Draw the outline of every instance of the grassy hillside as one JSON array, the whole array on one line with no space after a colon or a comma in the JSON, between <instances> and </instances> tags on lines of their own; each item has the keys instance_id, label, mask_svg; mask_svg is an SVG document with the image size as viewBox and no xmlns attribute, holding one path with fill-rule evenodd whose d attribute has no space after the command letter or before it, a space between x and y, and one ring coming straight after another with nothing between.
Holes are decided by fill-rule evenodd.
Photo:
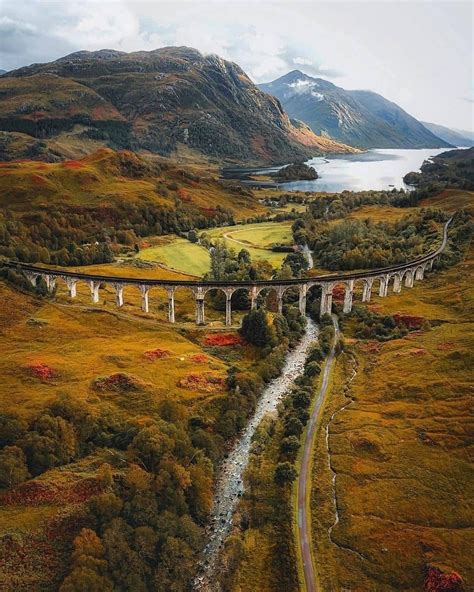
<instances>
[{"instance_id":1,"label":"grassy hillside","mask_svg":"<svg viewBox=\"0 0 474 592\"><path fill-rule=\"evenodd\" d=\"M400 315L417 319L425 328L384 344L379 342L355 342L352 347L354 354L337 362L344 372L335 383L325 415L324 425L329 425L329 439L327 445L325 428L321 430L315 456L313 484L313 528L318 571L324 588L403 590L420 590L430 566L439 568L445 573L458 572L468 588L474 577L466 549L473 545L474 535L469 516L472 512L469 490L472 477L469 454L472 443L468 414L474 328L472 324L473 302L471 291L473 264L471 251L466 260L449 270L433 275L410 290L403 288L401 297L375 298L369 309L381 314ZM336 525L334 499L337 504L339 520ZM335 474L335 489L331 483ZM352 334L349 326L346 337Z\"/></svg>"},{"instance_id":2,"label":"grassy hillside","mask_svg":"<svg viewBox=\"0 0 474 592\"><path fill-rule=\"evenodd\" d=\"M178 289L176 296L176 311L180 326L172 327L166 323L165 292L157 289L150 293L151 312L144 316L139 310L139 290L125 289L125 306L119 312L113 303L113 292L108 289L101 290L101 304L91 307L88 286L79 284L77 299L71 307L64 284L59 285L54 300L38 299L0 283L0 296L3 303L0 313L0 362L3 384L0 395L1 423L5 414L13 413L18 421L29 422L65 397L83 407L92 421L100 421L122 431L122 437L127 438L127 429L133 432L153 425L161 416L178 428L191 417L200 416L211 431L219 428L220 411L231 399L226 387L227 371L231 364L241 371L251 369L258 356L251 346L242 346L234 331L225 330L226 341L236 344L219 347L223 313L206 309L210 324L205 330L197 330L194 324L194 311L190 293ZM73 539L83 527L98 528L91 520L89 501L96 495L112 491L101 484L104 463L111 468L116 484L123 483L130 470L130 451L112 442L82 453L77 460L49 470L13 489L0 491L1 545L0 589L5 590L56 590L68 571ZM207 460L207 478L194 484L206 498L210 495L212 469ZM96 272L119 273L122 268L115 266L95 266ZM153 270L154 277L179 277L175 273ZM217 459L224 450L223 437L218 436L220 446L214 450ZM113 377L125 377L126 383L113 387ZM210 445L209 434L199 446ZM196 477L193 462L188 470ZM3 423L0 429L3 438L6 432ZM138 277L144 270L134 270Z\"/></svg>"},{"instance_id":3,"label":"grassy hillside","mask_svg":"<svg viewBox=\"0 0 474 592\"><path fill-rule=\"evenodd\" d=\"M18 211L38 207L64 206L79 207L99 207L131 205L167 205L172 207L177 199L208 214L216 207L229 208L243 216L253 214L261 209L248 191L240 193L224 188L208 175L201 177L185 171L164 161L151 161L130 152L115 152L109 149L102 149L82 159L55 163L25 161L0 164L0 181L2 185L0 207L9 207Z\"/></svg>"}]
</instances>

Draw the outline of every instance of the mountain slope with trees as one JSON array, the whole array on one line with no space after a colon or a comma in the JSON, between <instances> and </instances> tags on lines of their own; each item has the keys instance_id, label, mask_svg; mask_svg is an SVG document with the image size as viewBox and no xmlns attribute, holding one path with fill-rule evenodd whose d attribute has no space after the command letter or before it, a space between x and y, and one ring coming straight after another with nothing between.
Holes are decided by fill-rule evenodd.
<instances>
[{"instance_id":1,"label":"mountain slope with trees","mask_svg":"<svg viewBox=\"0 0 474 592\"><path fill-rule=\"evenodd\" d=\"M47 139L67 135L74 137L75 142L93 140L114 147L149 151L170 156L181 146L208 157L241 161L280 162L313 156L322 152L344 152L352 149L325 138L319 138L310 130L291 123L278 100L259 90L240 67L215 55L204 55L194 49L186 47L167 47L155 50L129 53L112 50L80 51L49 63L32 65L10 72L0 77L0 131L24 133L33 138Z\"/></svg>"}]
</instances>

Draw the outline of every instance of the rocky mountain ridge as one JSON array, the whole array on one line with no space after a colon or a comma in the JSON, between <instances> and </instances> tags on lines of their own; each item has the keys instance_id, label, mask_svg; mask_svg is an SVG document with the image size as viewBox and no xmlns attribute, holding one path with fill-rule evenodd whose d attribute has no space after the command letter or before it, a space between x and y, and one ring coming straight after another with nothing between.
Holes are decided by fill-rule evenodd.
<instances>
[{"instance_id":1,"label":"rocky mountain ridge","mask_svg":"<svg viewBox=\"0 0 474 592\"><path fill-rule=\"evenodd\" d=\"M316 134L326 136L338 141L363 148L428 148L451 147L451 145L436 136L418 121L394 103L373 92L360 90L350 91L341 88L326 80L309 76L298 70L294 70L272 82L258 85L260 89L278 98L290 116L304 121Z\"/></svg>"}]
</instances>

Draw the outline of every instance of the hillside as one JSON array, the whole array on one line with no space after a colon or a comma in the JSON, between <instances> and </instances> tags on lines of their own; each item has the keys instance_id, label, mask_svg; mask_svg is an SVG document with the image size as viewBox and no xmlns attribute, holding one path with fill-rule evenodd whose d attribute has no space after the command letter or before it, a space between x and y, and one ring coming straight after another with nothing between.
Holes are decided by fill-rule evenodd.
<instances>
[{"instance_id":1,"label":"hillside","mask_svg":"<svg viewBox=\"0 0 474 592\"><path fill-rule=\"evenodd\" d=\"M185 47L167 47L148 52L126 53L112 50L80 51L50 63L33 65L9 72L0 78L0 131L25 133L32 138L48 140L71 135L78 147L83 147L81 141L94 140L114 147L148 151L170 156L182 145L200 154L217 159L262 162L282 162L311 156L323 152L344 152L352 149L319 137L309 130L292 124L278 101L259 90L239 66L213 55L204 55L196 50Z\"/></svg>"},{"instance_id":2,"label":"hillside","mask_svg":"<svg viewBox=\"0 0 474 592\"><path fill-rule=\"evenodd\" d=\"M404 178L404 182L422 189L429 189L432 193L433 189L454 188L458 188L471 190L474 189L474 147L467 149L459 149L447 151L440 154L423 163L419 172L409 172Z\"/></svg>"},{"instance_id":3,"label":"hillside","mask_svg":"<svg viewBox=\"0 0 474 592\"><path fill-rule=\"evenodd\" d=\"M309 76L298 70L294 70L272 82L258 85L260 89L278 98L290 116L304 121L316 134L326 136L335 140L363 148L425 148L448 147L451 145L437 137L419 122L394 103L373 92L367 91L349 91L339 87L326 80Z\"/></svg>"},{"instance_id":4,"label":"hillside","mask_svg":"<svg viewBox=\"0 0 474 592\"><path fill-rule=\"evenodd\" d=\"M473 137L469 137L466 132L465 136L463 132L451 129L444 126L432 123L426 122L422 122L424 126L437 136L450 144L454 146L461 147L470 147L474 146L474 141Z\"/></svg>"}]
</instances>

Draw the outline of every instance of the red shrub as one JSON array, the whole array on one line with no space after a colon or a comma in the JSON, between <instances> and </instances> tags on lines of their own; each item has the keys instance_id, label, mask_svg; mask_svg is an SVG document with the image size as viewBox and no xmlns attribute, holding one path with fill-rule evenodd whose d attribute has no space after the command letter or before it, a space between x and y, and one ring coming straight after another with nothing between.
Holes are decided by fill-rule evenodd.
<instances>
[{"instance_id":1,"label":"red shrub","mask_svg":"<svg viewBox=\"0 0 474 592\"><path fill-rule=\"evenodd\" d=\"M211 392L223 390L226 382L224 378L206 374L189 374L189 375L179 380L177 384L179 387L192 390Z\"/></svg>"},{"instance_id":2,"label":"red shrub","mask_svg":"<svg viewBox=\"0 0 474 592\"><path fill-rule=\"evenodd\" d=\"M168 357L172 354L169 350L165 350L158 348L155 349L146 351L144 354L149 360L153 361L157 359L160 359Z\"/></svg>"},{"instance_id":3,"label":"red shrub","mask_svg":"<svg viewBox=\"0 0 474 592\"><path fill-rule=\"evenodd\" d=\"M76 160L72 160L68 161L65 161L63 164L65 168L72 169L80 169L84 167L84 163L81 162Z\"/></svg>"},{"instance_id":4,"label":"red shrub","mask_svg":"<svg viewBox=\"0 0 474 592\"><path fill-rule=\"evenodd\" d=\"M462 577L456 572L445 573L436 567L430 566L427 572L424 583L424 592L461 592L462 588Z\"/></svg>"},{"instance_id":5,"label":"red shrub","mask_svg":"<svg viewBox=\"0 0 474 592\"><path fill-rule=\"evenodd\" d=\"M186 189L182 188L177 189L177 193L180 199L183 201L189 202L190 201L190 197L189 193Z\"/></svg>"},{"instance_id":6,"label":"red shrub","mask_svg":"<svg viewBox=\"0 0 474 592\"><path fill-rule=\"evenodd\" d=\"M26 368L30 375L41 380L49 380L54 378L57 376L57 372L45 364L40 362L36 362L29 364Z\"/></svg>"},{"instance_id":7,"label":"red shrub","mask_svg":"<svg viewBox=\"0 0 474 592\"><path fill-rule=\"evenodd\" d=\"M333 289L333 300L338 303L342 303L344 300L345 293L345 289L344 287L340 285L336 285Z\"/></svg>"},{"instance_id":8,"label":"red shrub","mask_svg":"<svg viewBox=\"0 0 474 592\"><path fill-rule=\"evenodd\" d=\"M40 175L35 174L31 176L32 183L37 186L43 187L48 186L48 182L44 177Z\"/></svg>"},{"instance_id":9,"label":"red shrub","mask_svg":"<svg viewBox=\"0 0 474 592\"><path fill-rule=\"evenodd\" d=\"M2 494L0 498L1 505L39 506L52 504L79 503L86 501L91 497L98 494L102 491L102 486L99 480L94 477L86 478L63 484L54 484L38 480L32 480Z\"/></svg>"},{"instance_id":10,"label":"red shrub","mask_svg":"<svg viewBox=\"0 0 474 592\"><path fill-rule=\"evenodd\" d=\"M114 391L121 392L134 391L138 390L144 386L139 380L125 373L116 373L106 377L98 377L93 383L94 389L101 391Z\"/></svg>"},{"instance_id":11,"label":"red shrub","mask_svg":"<svg viewBox=\"0 0 474 592\"><path fill-rule=\"evenodd\" d=\"M209 359L206 355L198 353L191 356L191 360L196 363L200 364L202 363L206 363L210 360Z\"/></svg>"},{"instance_id":12,"label":"red shrub","mask_svg":"<svg viewBox=\"0 0 474 592\"><path fill-rule=\"evenodd\" d=\"M423 323L424 319L423 317L413 316L404 314L396 313L393 317L397 325L403 324L409 329L416 329L414 330L420 329Z\"/></svg>"},{"instance_id":13,"label":"red shrub","mask_svg":"<svg viewBox=\"0 0 474 592\"><path fill-rule=\"evenodd\" d=\"M244 345L245 341L238 333L215 333L213 334L207 334L205 337L203 342L205 346L221 346Z\"/></svg>"}]
</instances>

